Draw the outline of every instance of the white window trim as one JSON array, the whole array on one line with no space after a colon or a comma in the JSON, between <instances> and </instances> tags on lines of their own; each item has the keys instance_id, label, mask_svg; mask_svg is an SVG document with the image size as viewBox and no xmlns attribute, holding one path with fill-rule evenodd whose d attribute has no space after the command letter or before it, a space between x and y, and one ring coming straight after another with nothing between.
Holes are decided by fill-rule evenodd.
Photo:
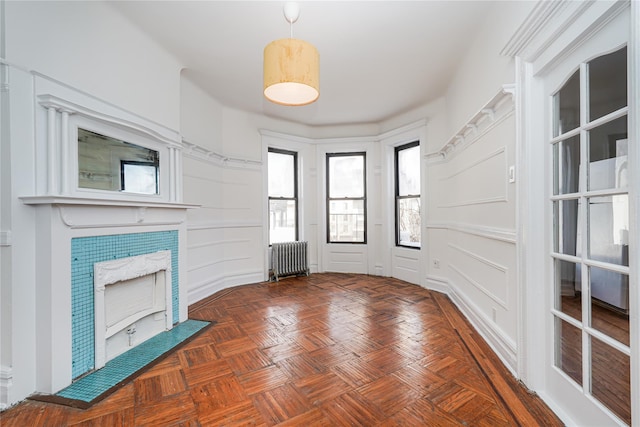
<instances>
[{"instance_id":1,"label":"white window trim","mask_svg":"<svg viewBox=\"0 0 640 427\"><path fill-rule=\"evenodd\" d=\"M269 243L269 235L268 164L268 152L269 148L280 149L297 153L297 190L298 210L297 214L298 240L300 241L309 240L307 229L309 225L307 220L308 216L306 207L304 202L305 198L306 183L304 179L304 172L310 161L310 150L314 149L313 140L306 138L283 134L266 130L259 130L262 137L262 179L263 185L262 194L267 196L262 198L263 212L263 241ZM264 263L265 267L264 276L264 280L269 280L269 271L270 266L269 261L270 249L267 243L264 253ZM318 268L313 266L312 271Z\"/></svg>"}]
</instances>

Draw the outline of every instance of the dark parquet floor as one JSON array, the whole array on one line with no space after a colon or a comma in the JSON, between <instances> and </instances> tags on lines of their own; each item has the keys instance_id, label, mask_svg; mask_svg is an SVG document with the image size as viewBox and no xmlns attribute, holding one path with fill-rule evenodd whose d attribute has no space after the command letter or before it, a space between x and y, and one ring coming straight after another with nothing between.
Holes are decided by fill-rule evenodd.
<instances>
[{"instance_id":1,"label":"dark parquet floor","mask_svg":"<svg viewBox=\"0 0 640 427\"><path fill-rule=\"evenodd\" d=\"M516 381L464 319L446 296L396 279L362 275L328 273L282 279L279 283L263 283L241 286L223 291L191 306L188 317L218 321L216 325L175 351L105 399L86 410L27 400L1 413L1 426L298 426L554 426L563 424L544 404Z\"/></svg>"}]
</instances>

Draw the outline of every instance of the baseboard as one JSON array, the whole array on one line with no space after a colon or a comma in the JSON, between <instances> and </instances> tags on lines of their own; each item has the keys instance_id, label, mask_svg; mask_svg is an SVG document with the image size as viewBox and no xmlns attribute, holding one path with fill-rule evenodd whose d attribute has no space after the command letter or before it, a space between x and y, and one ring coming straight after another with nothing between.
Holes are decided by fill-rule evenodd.
<instances>
[{"instance_id":1,"label":"baseboard","mask_svg":"<svg viewBox=\"0 0 640 427\"><path fill-rule=\"evenodd\" d=\"M9 407L10 404L9 399L9 391L13 384L12 382L13 376L11 367L4 366L0 366L0 411L1 411Z\"/></svg>"},{"instance_id":2,"label":"baseboard","mask_svg":"<svg viewBox=\"0 0 640 427\"><path fill-rule=\"evenodd\" d=\"M536 390L535 394L536 393L540 398L562 421L565 426L579 426L572 417L570 417L563 407L554 399L550 398L544 390Z\"/></svg>"},{"instance_id":3,"label":"baseboard","mask_svg":"<svg viewBox=\"0 0 640 427\"><path fill-rule=\"evenodd\" d=\"M517 378L517 352L515 342L503 333L492 326L492 322L485 316L481 312L472 302L456 291L454 287L450 285L448 293L449 297L472 325L492 349L511 373Z\"/></svg>"},{"instance_id":4,"label":"baseboard","mask_svg":"<svg viewBox=\"0 0 640 427\"><path fill-rule=\"evenodd\" d=\"M253 271L239 272L232 275L220 276L216 277L197 283L189 284L187 293L188 305L193 304L218 292L228 288L240 285L263 282L264 280L264 273L261 269L260 271Z\"/></svg>"},{"instance_id":5,"label":"baseboard","mask_svg":"<svg viewBox=\"0 0 640 427\"><path fill-rule=\"evenodd\" d=\"M450 290L450 287L448 279L443 277L437 276L428 275L425 279L423 284L421 286L427 289L432 290L446 294L449 294Z\"/></svg>"}]
</instances>

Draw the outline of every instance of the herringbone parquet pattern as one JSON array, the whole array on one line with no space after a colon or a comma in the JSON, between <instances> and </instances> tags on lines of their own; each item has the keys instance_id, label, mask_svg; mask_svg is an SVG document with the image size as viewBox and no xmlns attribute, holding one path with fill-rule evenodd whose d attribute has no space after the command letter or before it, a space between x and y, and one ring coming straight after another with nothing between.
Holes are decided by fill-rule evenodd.
<instances>
[{"instance_id":1,"label":"herringbone parquet pattern","mask_svg":"<svg viewBox=\"0 0 640 427\"><path fill-rule=\"evenodd\" d=\"M395 279L370 276L339 274L316 274L308 277L283 279L277 284L264 283L242 286L221 292L190 307L190 317L218 321L216 325L176 351L103 401L85 411L52 404L26 401L0 414L2 427L59 425L80 426L228 426L233 425L376 426L454 426L561 425L558 419L535 397L519 386L463 319L445 296Z\"/></svg>"}]
</instances>

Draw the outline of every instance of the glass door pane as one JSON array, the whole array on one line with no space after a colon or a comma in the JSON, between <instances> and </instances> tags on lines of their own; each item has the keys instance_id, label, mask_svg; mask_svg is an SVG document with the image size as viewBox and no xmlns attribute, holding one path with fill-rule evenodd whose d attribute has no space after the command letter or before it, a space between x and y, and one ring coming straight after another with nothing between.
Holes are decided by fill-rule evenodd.
<instances>
[{"instance_id":1,"label":"glass door pane","mask_svg":"<svg viewBox=\"0 0 640 427\"><path fill-rule=\"evenodd\" d=\"M559 142L554 145L554 164L556 171L554 182L554 195L575 193L578 192L580 187L579 182L581 162L580 137L578 135Z\"/></svg>"},{"instance_id":2,"label":"glass door pane","mask_svg":"<svg viewBox=\"0 0 640 427\"><path fill-rule=\"evenodd\" d=\"M606 406L627 424L631 425L631 402L630 379L630 357L597 339L592 337L591 340L591 394Z\"/></svg>"},{"instance_id":3,"label":"glass door pane","mask_svg":"<svg viewBox=\"0 0 640 427\"><path fill-rule=\"evenodd\" d=\"M595 190L619 188L626 188L628 184L627 175L627 156L628 150L627 127L627 117L624 116L595 128L589 131L589 190Z\"/></svg>"},{"instance_id":4,"label":"glass door pane","mask_svg":"<svg viewBox=\"0 0 640 427\"><path fill-rule=\"evenodd\" d=\"M580 72L578 69L569 79L561 89L554 95L553 99L555 110L553 125L553 137L558 136L578 127L580 124Z\"/></svg>"},{"instance_id":5,"label":"glass door pane","mask_svg":"<svg viewBox=\"0 0 640 427\"><path fill-rule=\"evenodd\" d=\"M580 329L573 326L567 322L555 317L556 340L555 365L580 385L582 385L582 335Z\"/></svg>"},{"instance_id":6,"label":"glass door pane","mask_svg":"<svg viewBox=\"0 0 640 427\"><path fill-rule=\"evenodd\" d=\"M588 67L589 79L589 122L606 115L627 106L627 69L626 65L627 59L627 48L625 47L610 54L601 56L589 62Z\"/></svg>"},{"instance_id":7,"label":"glass door pane","mask_svg":"<svg viewBox=\"0 0 640 427\"><path fill-rule=\"evenodd\" d=\"M582 320L581 280L581 274L580 265L574 262L570 262L556 259L555 264L556 279L555 292L556 297L555 308L563 313L572 317L578 321Z\"/></svg>"}]
</instances>

